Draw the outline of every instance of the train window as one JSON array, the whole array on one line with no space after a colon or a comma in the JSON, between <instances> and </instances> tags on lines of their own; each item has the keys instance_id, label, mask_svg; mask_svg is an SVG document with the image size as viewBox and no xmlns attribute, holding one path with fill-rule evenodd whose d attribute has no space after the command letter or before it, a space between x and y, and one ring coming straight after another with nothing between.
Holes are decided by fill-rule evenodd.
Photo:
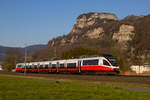
<instances>
[{"instance_id":1,"label":"train window","mask_svg":"<svg viewBox=\"0 0 150 100\"><path fill-rule=\"evenodd\" d=\"M40 69L43 69L43 65L40 65Z\"/></svg>"},{"instance_id":2,"label":"train window","mask_svg":"<svg viewBox=\"0 0 150 100\"><path fill-rule=\"evenodd\" d=\"M29 69L30 67L31 66L26 66L26 69Z\"/></svg>"},{"instance_id":3,"label":"train window","mask_svg":"<svg viewBox=\"0 0 150 100\"><path fill-rule=\"evenodd\" d=\"M27 67L25 66L24 64L23 68Z\"/></svg>"},{"instance_id":4,"label":"train window","mask_svg":"<svg viewBox=\"0 0 150 100\"><path fill-rule=\"evenodd\" d=\"M33 65L35 66L33 67L37 69L37 65Z\"/></svg>"},{"instance_id":5,"label":"train window","mask_svg":"<svg viewBox=\"0 0 150 100\"><path fill-rule=\"evenodd\" d=\"M49 67L52 67L52 65L53 64L49 63Z\"/></svg>"},{"instance_id":6,"label":"train window","mask_svg":"<svg viewBox=\"0 0 150 100\"><path fill-rule=\"evenodd\" d=\"M25 66L23 67L27 69L27 66Z\"/></svg>"},{"instance_id":7,"label":"train window","mask_svg":"<svg viewBox=\"0 0 150 100\"><path fill-rule=\"evenodd\" d=\"M103 64L107 66L111 66L110 65L106 60L103 60Z\"/></svg>"},{"instance_id":8,"label":"train window","mask_svg":"<svg viewBox=\"0 0 150 100\"><path fill-rule=\"evenodd\" d=\"M30 69L33 67L30 65L29 68Z\"/></svg>"},{"instance_id":9,"label":"train window","mask_svg":"<svg viewBox=\"0 0 150 100\"><path fill-rule=\"evenodd\" d=\"M111 57L112 58L108 58L109 62L114 66L118 66L118 63L115 58Z\"/></svg>"},{"instance_id":10,"label":"train window","mask_svg":"<svg viewBox=\"0 0 150 100\"><path fill-rule=\"evenodd\" d=\"M83 60L83 64L84 66L89 65L98 65L99 60L97 59L93 59L95 60Z\"/></svg>"},{"instance_id":11,"label":"train window","mask_svg":"<svg viewBox=\"0 0 150 100\"><path fill-rule=\"evenodd\" d=\"M23 66L21 65L16 66L19 68L20 68Z\"/></svg>"},{"instance_id":12,"label":"train window","mask_svg":"<svg viewBox=\"0 0 150 100\"><path fill-rule=\"evenodd\" d=\"M52 64L52 67L53 69L56 68L56 64Z\"/></svg>"},{"instance_id":13,"label":"train window","mask_svg":"<svg viewBox=\"0 0 150 100\"><path fill-rule=\"evenodd\" d=\"M64 68L64 64L60 64L60 68L64 69L62 68Z\"/></svg>"},{"instance_id":14,"label":"train window","mask_svg":"<svg viewBox=\"0 0 150 100\"><path fill-rule=\"evenodd\" d=\"M46 63L45 68L46 69L48 69L48 65Z\"/></svg>"},{"instance_id":15,"label":"train window","mask_svg":"<svg viewBox=\"0 0 150 100\"><path fill-rule=\"evenodd\" d=\"M76 68L76 63L67 63L67 68L69 69Z\"/></svg>"}]
</instances>

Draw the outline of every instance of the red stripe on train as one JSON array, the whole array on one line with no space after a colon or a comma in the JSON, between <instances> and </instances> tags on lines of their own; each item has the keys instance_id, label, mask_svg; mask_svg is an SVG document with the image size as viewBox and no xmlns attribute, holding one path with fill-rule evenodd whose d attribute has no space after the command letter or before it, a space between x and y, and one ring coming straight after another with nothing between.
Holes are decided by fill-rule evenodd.
<instances>
[{"instance_id":1,"label":"red stripe on train","mask_svg":"<svg viewBox=\"0 0 150 100\"><path fill-rule=\"evenodd\" d=\"M104 66L81 66L81 71L114 71L114 69L110 67ZM65 68L67 67L62 68L58 67L60 68L58 70L61 71L78 71L78 66L75 67L77 68ZM31 70L33 69L26 69L26 71L38 71L37 67L36 69ZM16 68L16 71L22 71L25 69L21 68ZM39 69L39 71L49 71L50 69L50 68L48 69ZM57 71L57 70L57 68L52 68L51 67L51 71Z\"/></svg>"},{"instance_id":2,"label":"red stripe on train","mask_svg":"<svg viewBox=\"0 0 150 100\"><path fill-rule=\"evenodd\" d=\"M114 71L114 69L110 67L100 66L82 66L81 69L81 71Z\"/></svg>"}]
</instances>

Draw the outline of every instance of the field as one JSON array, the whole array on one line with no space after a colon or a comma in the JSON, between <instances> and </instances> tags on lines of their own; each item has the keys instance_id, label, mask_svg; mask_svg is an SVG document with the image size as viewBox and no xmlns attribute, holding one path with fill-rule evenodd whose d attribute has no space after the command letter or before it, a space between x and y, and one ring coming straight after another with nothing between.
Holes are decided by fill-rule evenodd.
<instances>
[{"instance_id":1,"label":"field","mask_svg":"<svg viewBox=\"0 0 150 100\"><path fill-rule=\"evenodd\" d=\"M109 87L93 84L94 85L75 83L68 83L57 81L53 81L35 80L31 79L17 78L5 76L0 76L0 100L149 100L150 98L150 93L146 92L138 92L126 90L119 88L115 88Z\"/></svg>"}]
</instances>

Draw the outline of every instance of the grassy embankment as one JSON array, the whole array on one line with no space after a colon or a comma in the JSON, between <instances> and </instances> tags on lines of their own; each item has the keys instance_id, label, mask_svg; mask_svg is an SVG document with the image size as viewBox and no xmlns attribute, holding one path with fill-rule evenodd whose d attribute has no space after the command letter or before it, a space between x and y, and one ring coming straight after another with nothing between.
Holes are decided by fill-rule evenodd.
<instances>
[{"instance_id":1,"label":"grassy embankment","mask_svg":"<svg viewBox=\"0 0 150 100\"><path fill-rule=\"evenodd\" d=\"M148 100L150 97L150 93L142 92L137 92L125 90L119 88L115 88L107 87L99 85L88 85L68 83L65 83L57 81L49 81L33 80L29 79L15 78L3 76L0 76L0 100Z\"/></svg>"}]
</instances>

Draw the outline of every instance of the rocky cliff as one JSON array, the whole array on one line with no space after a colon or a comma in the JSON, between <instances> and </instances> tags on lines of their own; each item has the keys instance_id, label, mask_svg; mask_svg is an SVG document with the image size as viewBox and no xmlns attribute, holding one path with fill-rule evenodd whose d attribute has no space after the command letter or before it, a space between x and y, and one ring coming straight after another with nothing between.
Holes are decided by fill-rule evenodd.
<instances>
[{"instance_id":1,"label":"rocky cliff","mask_svg":"<svg viewBox=\"0 0 150 100\"><path fill-rule=\"evenodd\" d=\"M114 33L112 38L113 40L117 40L119 44L120 43L126 43L128 41L132 40L132 39L134 36L135 35L134 30L134 26L130 25L127 25L123 24L122 26L121 24L119 31L116 33Z\"/></svg>"},{"instance_id":2,"label":"rocky cliff","mask_svg":"<svg viewBox=\"0 0 150 100\"><path fill-rule=\"evenodd\" d=\"M90 13L86 14L83 14L78 17L76 21L76 28L81 28L82 30L82 28L91 26L95 24L95 22L96 24L98 20L104 20L102 19L111 20L118 20L116 16L114 14L106 13Z\"/></svg>"},{"instance_id":3,"label":"rocky cliff","mask_svg":"<svg viewBox=\"0 0 150 100\"><path fill-rule=\"evenodd\" d=\"M132 25L127 24L129 23L124 23L118 20L116 15L115 14L105 13L89 13L87 14L83 14L78 17L74 26L72 30L67 36L63 36L49 41L49 47L54 46L54 44L63 46L71 43L75 43L76 42L82 38L97 39L102 39L106 37L110 37L113 40L117 41L119 43L124 43L124 44L128 41L132 40L133 37L135 33L134 32L134 26Z\"/></svg>"}]
</instances>

